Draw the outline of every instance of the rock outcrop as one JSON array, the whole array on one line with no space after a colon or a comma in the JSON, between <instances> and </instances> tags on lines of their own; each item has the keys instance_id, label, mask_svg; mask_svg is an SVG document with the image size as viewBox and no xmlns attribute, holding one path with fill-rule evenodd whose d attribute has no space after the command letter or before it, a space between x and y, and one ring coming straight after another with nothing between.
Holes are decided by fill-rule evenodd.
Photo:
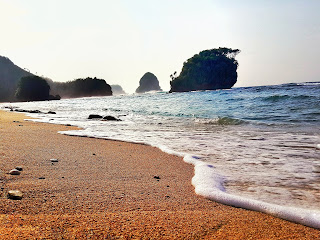
<instances>
[{"instance_id":1,"label":"rock outcrop","mask_svg":"<svg viewBox=\"0 0 320 240\"><path fill-rule=\"evenodd\" d=\"M139 83L139 87L136 89L136 93L143 93L151 91L162 91L162 90L159 85L159 82L157 78L153 73L148 72L143 75L144 76L140 79Z\"/></svg>"},{"instance_id":2,"label":"rock outcrop","mask_svg":"<svg viewBox=\"0 0 320 240\"><path fill-rule=\"evenodd\" d=\"M120 85L111 85L113 95L117 95L126 94L125 92Z\"/></svg>"},{"instance_id":3,"label":"rock outcrop","mask_svg":"<svg viewBox=\"0 0 320 240\"><path fill-rule=\"evenodd\" d=\"M96 114L90 114L88 118L89 119L102 119L103 117L103 116Z\"/></svg>"},{"instance_id":4,"label":"rock outcrop","mask_svg":"<svg viewBox=\"0 0 320 240\"><path fill-rule=\"evenodd\" d=\"M108 121L121 121L121 120L115 117L108 115L110 116L107 116L103 117L103 120Z\"/></svg>"},{"instance_id":5,"label":"rock outcrop","mask_svg":"<svg viewBox=\"0 0 320 240\"><path fill-rule=\"evenodd\" d=\"M238 63L235 57L241 50L235 49L235 50L227 48L219 48L217 49L206 50L195 55L184 63L183 68L180 75L176 78L175 74L171 75L172 81L170 82L171 86L170 92L184 92L202 90L206 90L229 89L236 83L237 79L237 71Z\"/></svg>"}]
</instances>

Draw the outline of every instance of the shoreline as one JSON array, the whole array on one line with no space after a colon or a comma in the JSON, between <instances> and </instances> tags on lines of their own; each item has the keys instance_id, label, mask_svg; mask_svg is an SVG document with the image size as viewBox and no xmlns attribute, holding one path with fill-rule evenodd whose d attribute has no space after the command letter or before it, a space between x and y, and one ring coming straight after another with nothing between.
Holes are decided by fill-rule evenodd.
<instances>
[{"instance_id":1,"label":"shoreline","mask_svg":"<svg viewBox=\"0 0 320 240\"><path fill-rule=\"evenodd\" d=\"M1 195L0 217L1 221L0 238L65 238L69 239L91 237L95 239L112 238L147 238L170 239L178 238L239 239L248 238L271 239L290 239L295 238L314 239L320 236L320 230L311 228L276 218L266 214L223 205L209 200L195 194L191 181L194 173L193 166L184 162L181 157L167 154L156 148L146 145L109 140L69 136L57 133L78 127L24 121L25 114L1 111L0 110L0 171L7 172L20 164L24 169L20 176L3 175L4 188ZM24 193L24 198L19 201L8 200L4 193L11 188L20 188ZM51 158L57 158L60 162L53 164L49 163Z\"/></svg>"}]
</instances>

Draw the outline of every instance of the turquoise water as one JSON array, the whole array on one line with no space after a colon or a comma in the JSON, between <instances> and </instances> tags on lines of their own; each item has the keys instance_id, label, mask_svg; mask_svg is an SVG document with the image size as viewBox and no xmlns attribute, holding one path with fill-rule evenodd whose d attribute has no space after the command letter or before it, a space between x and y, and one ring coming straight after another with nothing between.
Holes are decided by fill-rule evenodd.
<instances>
[{"instance_id":1,"label":"turquoise water","mask_svg":"<svg viewBox=\"0 0 320 240\"><path fill-rule=\"evenodd\" d=\"M83 130L65 132L62 134L89 136L150 144L170 153L186 156L187 161L195 165L195 177L193 181L197 193L216 200L219 193L230 194L227 196L223 195L221 202L256 209L253 205L257 200L260 207L260 202L282 206L308 209L316 212L320 211L320 83L300 83L258 87L236 88L229 90L209 91L169 94L164 92L106 97L96 97L55 101L3 104L2 106L18 107L29 110L56 111L56 115L40 114L32 114L42 119L38 121L62 124L72 124L83 128ZM120 122L88 120L89 114L111 115L120 118ZM275 208L266 212L292 212L261 204L264 209ZM320 226L320 215L316 215L315 226ZM239 199L250 204L239 204ZM235 197L238 201L233 201L230 196Z\"/></svg>"}]
</instances>

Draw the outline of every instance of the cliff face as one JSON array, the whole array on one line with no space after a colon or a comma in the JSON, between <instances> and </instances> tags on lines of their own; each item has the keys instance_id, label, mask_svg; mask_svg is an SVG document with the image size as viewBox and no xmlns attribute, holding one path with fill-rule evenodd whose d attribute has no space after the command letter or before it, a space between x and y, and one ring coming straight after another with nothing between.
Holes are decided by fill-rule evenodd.
<instances>
[{"instance_id":1,"label":"cliff face","mask_svg":"<svg viewBox=\"0 0 320 240\"><path fill-rule=\"evenodd\" d=\"M162 91L162 90L159 85L159 82L156 76L153 74L149 72L148 72L143 75L144 76L140 79L139 83L139 87L136 89L136 93L142 93L150 91Z\"/></svg>"},{"instance_id":2,"label":"cliff face","mask_svg":"<svg viewBox=\"0 0 320 240\"><path fill-rule=\"evenodd\" d=\"M26 71L21 68L17 66L9 59L5 57L1 56L0 57L0 102L11 101L15 100L14 96L17 88L18 81L23 77L32 75L30 72Z\"/></svg>"},{"instance_id":3,"label":"cliff face","mask_svg":"<svg viewBox=\"0 0 320 240\"><path fill-rule=\"evenodd\" d=\"M201 90L206 90L229 89L236 83L237 79L237 71L238 63L235 59L235 56L241 51L237 49L233 50L228 48L221 48L208 50L203 51L189 59L184 63L183 68L181 73L177 78L175 75L171 75L172 81L170 82L171 86L170 92L183 92Z\"/></svg>"}]
</instances>

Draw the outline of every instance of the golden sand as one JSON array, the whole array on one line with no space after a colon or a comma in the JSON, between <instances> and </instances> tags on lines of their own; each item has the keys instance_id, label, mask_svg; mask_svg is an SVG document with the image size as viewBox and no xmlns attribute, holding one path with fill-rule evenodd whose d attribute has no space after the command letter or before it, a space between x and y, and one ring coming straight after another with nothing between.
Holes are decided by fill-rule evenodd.
<instances>
[{"instance_id":1,"label":"golden sand","mask_svg":"<svg viewBox=\"0 0 320 240\"><path fill-rule=\"evenodd\" d=\"M74 127L24 121L24 114L0 111L0 169L3 173L0 177L1 194L0 203L0 239L320 239L320 231L273 217L262 213L222 205L196 195L191 184L194 169L180 158L162 152L158 149L149 146L122 142L90 138L66 136L56 133L60 131L75 129ZM7 191L16 189L21 190L24 194L23 200L11 200L6 197ZM19 176L13 176L6 173L16 166L22 166L23 170ZM50 162L52 158L59 159L57 163ZM160 179L153 178L158 175Z\"/></svg>"}]
</instances>

